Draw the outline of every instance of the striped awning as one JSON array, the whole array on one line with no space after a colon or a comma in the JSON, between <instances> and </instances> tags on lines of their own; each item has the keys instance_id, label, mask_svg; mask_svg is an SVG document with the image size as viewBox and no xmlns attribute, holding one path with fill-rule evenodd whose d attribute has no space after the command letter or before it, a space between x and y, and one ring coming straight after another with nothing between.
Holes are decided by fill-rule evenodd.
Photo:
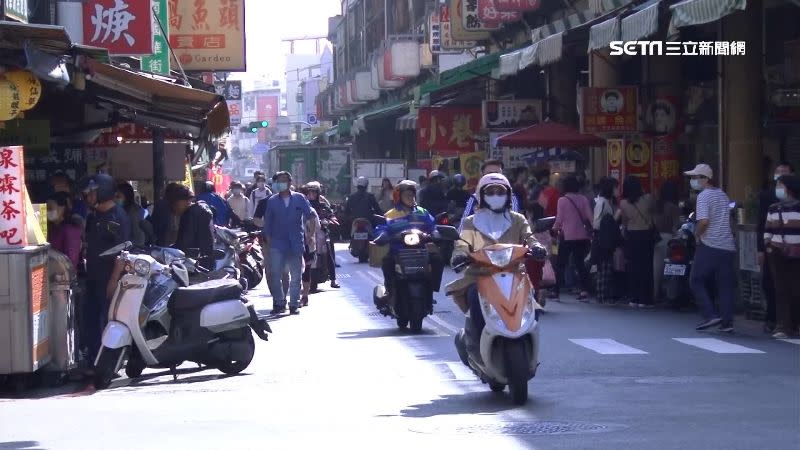
<instances>
[{"instance_id":1,"label":"striped awning","mask_svg":"<svg viewBox=\"0 0 800 450\"><path fill-rule=\"evenodd\" d=\"M747 5L747 0L686 0L670 7L672 13L671 26L677 28L688 26L700 25L716 21L738 10L745 10Z\"/></svg>"},{"instance_id":2,"label":"striped awning","mask_svg":"<svg viewBox=\"0 0 800 450\"><path fill-rule=\"evenodd\" d=\"M658 31L658 24L660 0L652 0L637 8L638 11L622 19L621 24L621 41L636 41L654 34Z\"/></svg>"},{"instance_id":3,"label":"striped awning","mask_svg":"<svg viewBox=\"0 0 800 450\"><path fill-rule=\"evenodd\" d=\"M605 48L609 46L611 41L621 41L621 32L620 17L613 17L613 18L597 24L590 28L590 34L588 46L588 52Z\"/></svg>"},{"instance_id":4,"label":"striped awning","mask_svg":"<svg viewBox=\"0 0 800 450\"><path fill-rule=\"evenodd\" d=\"M537 64L538 59L538 55L539 41L538 41L525 48L521 50L521 54L519 64L519 70L521 71L532 65Z\"/></svg>"},{"instance_id":5,"label":"striped awning","mask_svg":"<svg viewBox=\"0 0 800 450\"><path fill-rule=\"evenodd\" d=\"M396 121L396 130L403 131L416 130L417 124L418 112L414 111L400 117Z\"/></svg>"},{"instance_id":6,"label":"striped awning","mask_svg":"<svg viewBox=\"0 0 800 450\"><path fill-rule=\"evenodd\" d=\"M635 0L589 0L589 10L598 15L600 15L616 10L633 2Z\"/></svg>"},{"instance_id":7,"label":"striped awning","mask_svg":"<svg viewBox=\"0 0 800 450\"><path fill-rule=\"evenodd\" d=\"M554 63L560 60L563 54L563 32L559 32L542 39L538 44L537 60L539 65L542 66Z\"/></svg>"},{"instance_id":8,"label":"striped awning","mask_svg":"<svg viewBox=\"0 0 800 450\"><path fill-rule=\"evenodd\" d=\"M520 62L522 54L522 50L517 50L500 56L498 70L497 74L499 78L511 76L517 74L520 69Z\"/></svg>"}]
</instances>

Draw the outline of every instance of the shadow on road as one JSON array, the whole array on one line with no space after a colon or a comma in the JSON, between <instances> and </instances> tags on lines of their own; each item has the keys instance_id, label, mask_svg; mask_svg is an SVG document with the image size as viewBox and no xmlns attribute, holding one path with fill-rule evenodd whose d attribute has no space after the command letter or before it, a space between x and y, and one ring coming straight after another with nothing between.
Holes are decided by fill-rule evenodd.
<instances>
[{"instance_id":1,"label":"shadow on road","mask_svg":"<svg viewBox=\"0 0 800 450\"><path fill-rule=\"evenodd\" d=\"M112 390L116 392L124 392L127 390L135 390L139 388L146 387L170 385L184 385L207 382L248 375L244 373L233 375L228 375L221 373L215 373L192 376L186 376L209 370L217 370L212 368L203 366L202 368L180 369L176 371L178 376L177 380L173 380L169 370L154 373L150 373L136 379L125 379L114 383L107 390ZM168 379L157 381L153 381L160 377L169 377Z\"/></svg>"},{"instance_id":2,"label":"shadow on road","mask_svg":"<svg viewBox=\"0 0 800 450\"><path fill-rule=\"evenodd\" d=\"M516 409L507 393L496 393L489 391L488 386L485 392L474 392L452 395L447 395L433 400L429 403L413 405L401 410L399 416L410 418L428 418L447 415L474 414L493 414ZM527 408L535 408L537 403L535 399L530 398ZM398 415L384 415L378 417L395 417Z\"/></svg>"},{"instance_id":3,"label":"shadow on road","mask_svg":"<svg viewBox=\"0 0 800 450\"><path fill-rule=\"evenodd\" d=\"M406 337L435 337L442 336L434 330L423 328L421 332L416 333L406 330L401 330L397 328L383 328L379 329L373 329L349 332L341 332L338 336L339 339L359 339L382 338L391 337L389 338Z\"/></svg>"},{"instance_id":4,"label":"shadow on road","mask_svg":"<svg viewBox=\"0 0 800 450\"><path fill-rule=\"evenodd\" d=\"M38 441L13 441L9 442L0 442L0 450L45 450L40 445Z\"/></svg>"}]
</instances>

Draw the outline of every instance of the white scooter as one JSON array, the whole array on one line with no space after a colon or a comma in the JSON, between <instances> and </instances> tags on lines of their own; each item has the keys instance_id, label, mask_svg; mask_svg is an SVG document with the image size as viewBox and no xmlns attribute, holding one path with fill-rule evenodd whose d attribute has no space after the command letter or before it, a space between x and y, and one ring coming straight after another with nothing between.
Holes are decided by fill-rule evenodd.
<instances>
[{"instance_id":1,"label":"white scooter","mask_svg":"<svg viewBox=\"0 0 800 450\"><path fill-rule=\"evenodd\" d=\"M225 374L236 374L248 367L254 355L255 345L251 329L264 341L271 330L265 319L258 316L253 306L245 304L241 297L243 287L234 279L221 279L190 285L188 273L195 268L194 262L178 250L167 248L134 249L129 241L106 251L103 256L119 255L115 272L117 286L109 308L108 322L102 335L102 344L95 361L95 386L99 389L107 387L126 359L126 374L131 378L138 378L146 367L169 368L176 379L176 367L187 360L217 368Z\"/></svg>"},{"instance_id":2,"label":"white scooter","mask_svg":"<svg viewBox=\"0 0 800 450\"><path fill-rule=\"evenodd\" d=\"M541 308L535 300L535 293L525 269L524 260L530 257L541 259L546 258L546 251L542 248L530 250L524 245L494 244L474 252L453 266L457 274L470 265L475 268L480 311L470 310L466 321L468 328L472 326L474 314L481 314L486 323L480 334L479 342L468 345L468 330L462 329L454 340L461 361L495 392L502 392L508 385L514 404L523 405L528 400L528 381L534 377L538 366L539 340L539 315ZM472 330L471 336L477 335L477 330ZM537 251L544 254L530 254Z\"/></svg>"}]
</instances>

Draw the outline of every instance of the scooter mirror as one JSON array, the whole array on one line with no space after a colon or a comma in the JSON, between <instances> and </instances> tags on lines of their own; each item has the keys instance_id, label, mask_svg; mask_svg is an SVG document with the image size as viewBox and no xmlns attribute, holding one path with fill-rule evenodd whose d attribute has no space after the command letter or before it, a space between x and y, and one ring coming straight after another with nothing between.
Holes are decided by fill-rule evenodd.
<instances>
[{"instance_id":1,"label":"scooter mirror","mask_svg":"<svg viewBox=\"0 0 800 450\"><path fill-rule=\"evenodd\" d=\"M437 225L436 230L442 239L446 240L455 241L461 239L457 229L455 227L446 225Z\"/></svg>"},{"instance_id":2,"label":"scooter mirror","mask_svg":"<svg viewBox=\"0 0 800 450\"><path fill-rule=\"evenodd\" d=\"M386 224L387 222L386 218L384 216L378 215L373 215L373 223L381 225L382 224Z\"/></svg>"},{"instance_id":3,"label":"scooter mirror","mask_svg":"<svg viewBox=\"0 0 800 450\"><path fill-rule=\"evenodd\" d=\"M556 217L548 217L539 219L534 222L534 226L533 233L541 233L552 229L554 225Z\"/></svg>"}]
</instances>

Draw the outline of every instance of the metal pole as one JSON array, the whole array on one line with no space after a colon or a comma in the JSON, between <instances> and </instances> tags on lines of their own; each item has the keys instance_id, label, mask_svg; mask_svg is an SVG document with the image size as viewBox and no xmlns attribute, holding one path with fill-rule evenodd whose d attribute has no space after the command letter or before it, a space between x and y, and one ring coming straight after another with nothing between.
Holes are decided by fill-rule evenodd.
<instances>
[{"instance_id":1,"label":"metal pole","mask_svg":"<svg viewBox=\"0 0 800 450\"><path fill-rule=\"evenodd\" d=\"M165 176L165 155L164 132L161 128L155 128L152 130L153 144L153 187L154 197L157 198L163 194L166 183Z\"/></svg>"}]
</instances>

